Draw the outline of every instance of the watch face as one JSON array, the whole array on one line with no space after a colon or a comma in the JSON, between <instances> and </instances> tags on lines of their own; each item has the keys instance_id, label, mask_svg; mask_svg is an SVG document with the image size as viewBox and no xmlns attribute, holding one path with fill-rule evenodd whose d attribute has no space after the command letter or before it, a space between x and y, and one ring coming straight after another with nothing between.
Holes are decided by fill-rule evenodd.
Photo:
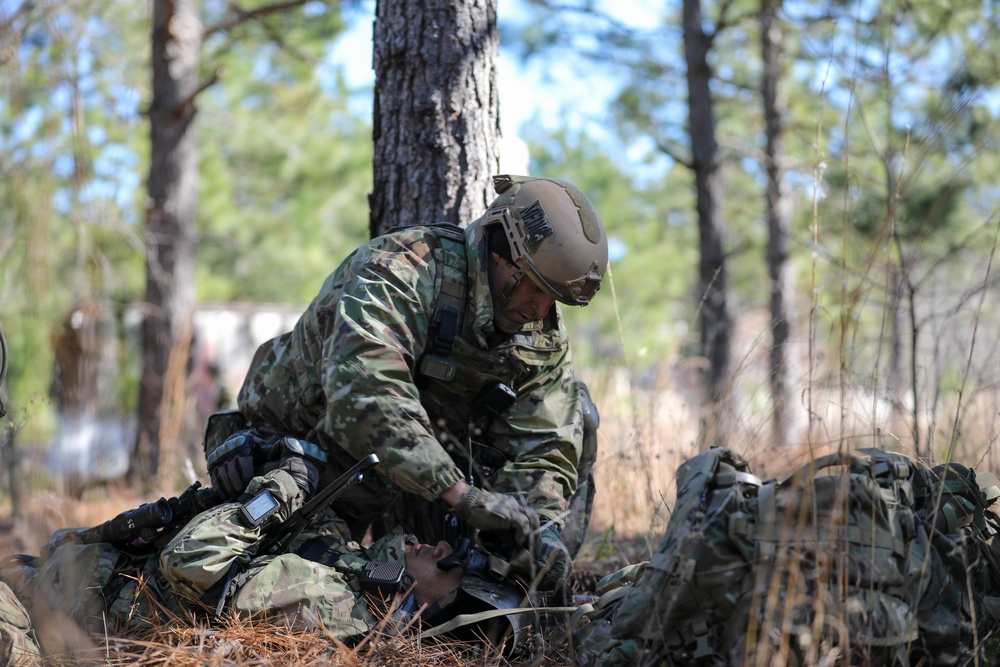
<instances>
[{"instance_id":1,"label":"watch face","mask_svg":"<svg viewBox=\"0 0 1000 667\"><path fill-rule=\"evenodd\" d=\"M278 502L269 491L263 491L241 507L241 510L249 521L255 525L259 524L262 520L275 511L278 507Z\"/></svg>"}]
</instances>

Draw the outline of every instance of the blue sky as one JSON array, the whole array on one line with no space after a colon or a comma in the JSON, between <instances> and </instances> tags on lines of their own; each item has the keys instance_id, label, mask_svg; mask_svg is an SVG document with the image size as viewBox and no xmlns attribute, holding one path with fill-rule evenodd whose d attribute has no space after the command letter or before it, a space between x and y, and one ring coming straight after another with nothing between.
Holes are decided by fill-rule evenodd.
<instances>
[{"instance_id":1,"label":"blue sky","mask_svg":"<svg viewBox=\"0 0 1000 667\"><path fill-rule=\"evenodd\" d=\"M511 50L505 47L501 31L501 51L498 63L498 83L500 91L500 117L504 139L516 137L523 124L533 119L553 130L567 125L572 128L585 130L590 135L612 142L618 141L608 134L608 126L603 117L608 101L616 88L614 79L594 73L584 81L565 59L536 59L526 66L521 64ZM351 28L331 52L329 65L343 69L348 85L353 88L369 87L373 84L372 57L372 26L374 14L374 0L367 0L357 9L344 11ZM596 6L624 23L640 27L655 24L663 14L663 0L600 0ZM501 23L512 20L524 10L522 0L499 0L498 9ZM371 100L370 96L356 96L354 109L360 116L371 117Z\"/></svg>"}]
</instances>

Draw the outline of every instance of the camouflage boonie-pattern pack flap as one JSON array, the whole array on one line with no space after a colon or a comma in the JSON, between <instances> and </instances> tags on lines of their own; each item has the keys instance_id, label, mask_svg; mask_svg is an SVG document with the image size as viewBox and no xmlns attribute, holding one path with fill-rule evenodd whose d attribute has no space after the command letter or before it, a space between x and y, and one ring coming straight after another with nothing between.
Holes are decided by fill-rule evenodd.
<instances>
[{"instance_id":1,"label":"camouflage boonie-pattern pack flap","mask_svg":"<svg viewBox=\"0 0 1000 667\"><path fill-rule=\"evenodd\" d=\"M1000 566L992 539L998 523L972 472L961 466L931 470L901 455L871 450L822 458L784 479L759 484L734 452L717 448L693 457L679 468L677 503L659 552L635 581L607 595L585 613L572 638L581 665L740 665L757 660L769 665L777 658L807 665L838 655L854 664L905 665L918 663L952 665L984 660L996 638Z\"/></svg>"}]
</instances>

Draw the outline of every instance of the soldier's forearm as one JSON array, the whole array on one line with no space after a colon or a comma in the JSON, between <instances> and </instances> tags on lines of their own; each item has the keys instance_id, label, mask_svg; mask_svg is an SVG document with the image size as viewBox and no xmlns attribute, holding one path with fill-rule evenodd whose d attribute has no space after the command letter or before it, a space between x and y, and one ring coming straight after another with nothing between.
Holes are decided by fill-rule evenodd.
<instances>
[{"instance_id":1,"label":"soldier's forearm","mask_svg":"<svg viewBox=\"0 0 1000 667\"><path fill-rule=\"evenodd\" d=\"M470 487L466 482L461 480L441 494L441 498L452 507L457 505Z\"/></svg>"}]
</instances>

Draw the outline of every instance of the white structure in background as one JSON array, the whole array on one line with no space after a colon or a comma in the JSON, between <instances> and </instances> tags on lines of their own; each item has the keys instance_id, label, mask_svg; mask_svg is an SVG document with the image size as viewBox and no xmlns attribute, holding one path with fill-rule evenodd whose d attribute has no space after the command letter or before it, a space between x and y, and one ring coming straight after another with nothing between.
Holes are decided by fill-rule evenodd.
<instances>
[{"instance_id":1,"label":"white structure in background","mask_svg":"<svg viewBox=\"0 0 1000 667\"><path fill-rule=\"evenodd\" d=\"M305 307L275 304L209 303L197 306L193 320L193 335L187 393L195 427L199 428L205 417L219 407L215 402L221 396L226 396L231 404L223 407L235 407L235 399L256 350L260 344L292 328ZM58 476L80 483L119 478L127 472L129 453L135 442L135 417L122 418L111 405L77 405L78 401L60 407L58 431L45 456L45 466ZM69 325L88 346L72 345L69 349L77 367L87 370L86 377L94 376L91 367L103 367L117 356L117 333L103 326L107 318L93 316L83 307L70 314ZM90 379L75 395L86 395L95 381ZM138 326L138 320L126 314L127 328ZM120 370L107 368L101 376L110 379ZM109 389L108 396L115 394Z\"/></svg>"},{"instance_id":2,"label":"white structure in background","mask_svg":"<svg viewBox=\"0 0 1000 667\"><path fill-rule=\"evenodd\" d=\"M529 175L530 155L528 144L517 135L504 136L501 140L500 147L500 174Z\"/></svg>"},{"instance_id":3,"label":"white structure in background","mask_svg":"<svg viewBox=\"0 0 1000 667\"><path fill-rule=\"evenodd\" d=\"M292 329L306 307L293 305L240 303L206 303L197 306L194 316L194 341L192 354L196 363L205 363L213 365L218 369L220 378L226 390L234 400L258 347L268 340Z\"/></svg>"}]
</instances>

